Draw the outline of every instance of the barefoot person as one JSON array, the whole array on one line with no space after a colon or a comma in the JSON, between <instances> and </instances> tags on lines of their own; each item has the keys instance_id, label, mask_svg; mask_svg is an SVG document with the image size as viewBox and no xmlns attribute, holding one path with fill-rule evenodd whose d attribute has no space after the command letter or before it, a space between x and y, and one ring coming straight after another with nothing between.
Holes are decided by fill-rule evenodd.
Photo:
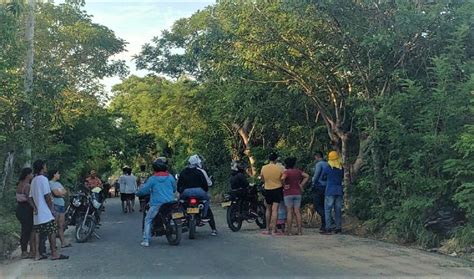
<instances>
[{"instance_id":1,"label":"barefoot person","mask_svg":"<svg viewBox=\"0 0 474 279\"><path fill-rule=\"evenodd\" d=\"M51 191L53 195L53 204L55 219L58 226L58 232L61 243L61 248L69 247L72 245L66 242L64 235L65 215L65 205L64 196L66 195L67 191L59 181L60 177L60 172L57 170L53 170L49 172L48 178L51 180L49 182Z\"/></svg>"},{"instance_id":2,"label":"barefoot person","mask_svg":"<svg viewBox=\"0 0 474 279\"><path fill-rule=\"evenodd\" d=\"M57 227L52 213L53 207L53 203L51 195L51 192L48 180L44 175L47 171L47 167L45 161L41 160L36 160L33 165L33 169L35 176L32 181L29 196L34 206L34 226L36 247L35 251L36 253L35 260L40 260L46 258L40 254L39 249L40 234L43 233L48 235L51 252L51 259L54 260L68 259L70 257L59 254L56 248L56 239Z\"/></svg>"},{"instance_id":3,"label":"barefoot person","mask_svg":"<svg viewBox=\"0 0 474 279\"><path fill-rule=\"evenodd\" d=\"M284 202L287 208L287 218L286 235L292 235L292 227L293 213L295 216L298 229L297 235L302 235L302 221L300 208L301 204L303 187L309 179L309 175L296 168L295 167L297 159L294 157L290 157L285 160L286 169L283 174L282 179L285 185L284 188Z\"/></svg>"},{"instance_id":4,"label":"barefoot person","mask_svg":"<svg viewBox=\"0 0 474 279\"><path fill-rule=\"evenodd\" d=\"M29 201L30 183L33 177L33 170L30 168L23 168L17 185L16 194L16 199L17 203L16 214L17 219L20 221L21 227L20 241L21 247L21 258L31 258L35 256L35 249L33 229L33 204ZM28 243L30 247L29 255L28 252Z\"/></svg>"},{"instance_id":5,"label":"barefoot person","mask_svg":"<svg viewBox=\"0 0 474 279\"><path fill-rule=\"evenodd\" d=\"M281 178L284 170L281 166L276 164L277 162L278 156L275 152L269 155L269 163L262 167L260 176L264 182L265 193L266 209L266 218L267 230L262 233L267 234L274 234L279 235L280 233L276 229L278 207L280 202L283 200L283 191Z\"/></svg>"}]
</instances>

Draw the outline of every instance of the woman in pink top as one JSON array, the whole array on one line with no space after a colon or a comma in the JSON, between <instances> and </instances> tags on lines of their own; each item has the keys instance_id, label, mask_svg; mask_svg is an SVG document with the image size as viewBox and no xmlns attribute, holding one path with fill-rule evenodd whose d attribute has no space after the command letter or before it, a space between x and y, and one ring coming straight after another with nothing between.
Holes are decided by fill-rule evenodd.
<instances>
[{"instance_id":1,"label":"woman in pink top","mask_svg":"<svg viewBox=\"0 0 474 279\"><path fill-rule=\"evenodd\" d=\"M302 196L302 191L304 186L307 182L310 176L304 172L300 170L295 168L296 163L297 159L294 157L290 157L285 160L286 169L283 174L282 179L284 182L284 201L287 208L287 228L286 232L288 236L292 234L292 228L293 212L296 217L296 221L298 228L298 235L302 235L302 221L300 208L301 204Z\"/></svg>"}]
</instances>

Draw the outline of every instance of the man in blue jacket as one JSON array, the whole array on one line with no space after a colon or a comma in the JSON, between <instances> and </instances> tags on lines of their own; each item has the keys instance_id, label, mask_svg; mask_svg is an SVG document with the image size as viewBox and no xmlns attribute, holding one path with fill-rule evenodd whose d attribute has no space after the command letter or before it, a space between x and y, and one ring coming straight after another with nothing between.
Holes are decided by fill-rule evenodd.
<instances>
[{"instance_id":1,"label":"man in blue jacket","mask_svg":"<svg viewBox=\"0 0 474 279\"><path fill-rule=\"evenodd\" d=\"M148 179L142 187L137 193L138 196L150 195L150 199L149 203L150 207L145 218L144 227L142 246L148 247L151 239L151 228L154 217L158 214L160 207L164 204L175 200L174 194L176 191L176 183L174 177L168 173L168 167L165 160L159 159L153 163L154 175L148 178Z\"/></svg>"},{"instance_id":2,"label":"man in blue jacket","mask_svg":"<svg viewBox=\"0 0 474 279\"><path fill-rule=\"evenodd\" d=\"M323 233L330 234L332 230L332 213L334 210L335 228L335 233L341 233L342 229L342 218L343 196L343 184L344 170L340 158L339 154L335 151L331 151L328 155L328 165L323 170L322 175L326 177L327 183L325 194L325 207L326 227Z\"/></svg>"},{"instance_id":3,"label":"man in blue jacket","mask_svg":"<svg viewBox=\"0 0 474 279\"><path fill-rule=\"evenodd\" d=\"M321 219L321 223L320 232L325 232L326 227L325 210L325 203L324 205L325 198L325 194L327 182L327 178L323 176L323 169L328 166L328 163L324 160L322 151L317 151L315 154L316 163L315 165L314 174L312 178L313 202L314 210L317 212Z\"/></svg>"}]
</instances>

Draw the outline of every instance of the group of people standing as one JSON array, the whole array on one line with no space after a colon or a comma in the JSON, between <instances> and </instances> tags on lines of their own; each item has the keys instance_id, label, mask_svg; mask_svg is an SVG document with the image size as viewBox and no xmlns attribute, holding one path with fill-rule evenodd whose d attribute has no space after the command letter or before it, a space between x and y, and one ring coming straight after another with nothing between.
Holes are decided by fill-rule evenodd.
<instances>
[{"instance_id":1,"label":"group of people standing","mask_svg":"<svg viewBox=\"0 0 474 279\"><path fill-rule=\"evenodd\" d=\"M289 235L293 234L293 220L296 219L297 230L296 234L299 235L303 234L302 227L301 204L304 188L310 178L308 174L296 168L297 157L290 157L284 160L284 165L278 162L278 156L275 152L269 155L269 163L263 166L261 170L260 176L264 183L266 208L266 219L267 229L261 233L268 235L280 235L283 233ZM335 150L328 153L328 161L324 160L322 152L317 151L315 156L316 162L314 170L314 174L311 181L314 208L321 218L321 226L320 230L321 234L341 233L342 229L342 220L343 188L342 184L344 171L338 154ZM279 232L278 227L282 228ZM334 211L334 219L332 212Z\"/></svg>"},{"instance_id":2,"label":"group of people standing","mask_svg":"<svg viewBox=\"0 0 474 279\"><path fill-rule=\"evenodd\" d=\"M48 172L46 162L42 160L38 160L33 163L33 168L26 168L22 169L16 191L16 198L17 204L16 215L21 224L21 236L20 241L22 254L21 258L33 258L37 260L47 259L45 242L47 237L49 241L51 252L51 260L57 260L68 259L68 256L60 254L56 246L56 237L58 233L61 243L61 249L72 246L66 242L64 235L64 226L65 206L64 197L68 191L59 183L60 175L59 170L51 170ZM31 247L28 253L28 245Z\"/></svg>"}]
</instances>

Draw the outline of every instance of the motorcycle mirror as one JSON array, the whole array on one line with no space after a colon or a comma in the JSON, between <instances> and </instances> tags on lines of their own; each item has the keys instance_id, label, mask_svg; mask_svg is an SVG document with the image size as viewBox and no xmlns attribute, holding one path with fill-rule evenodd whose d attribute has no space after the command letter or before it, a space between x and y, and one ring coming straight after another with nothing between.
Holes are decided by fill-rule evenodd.
<instances>
[{"instance_id":1,"label":"motorcycle mirror","mask_svg":"<svg viewBox=\"0 0 474 279\"><path fill-rule=\"evenodd\" d=\"M175 174L175 179L178 180L179 176L178 174Z\"/></svg>"}]
</instances>

